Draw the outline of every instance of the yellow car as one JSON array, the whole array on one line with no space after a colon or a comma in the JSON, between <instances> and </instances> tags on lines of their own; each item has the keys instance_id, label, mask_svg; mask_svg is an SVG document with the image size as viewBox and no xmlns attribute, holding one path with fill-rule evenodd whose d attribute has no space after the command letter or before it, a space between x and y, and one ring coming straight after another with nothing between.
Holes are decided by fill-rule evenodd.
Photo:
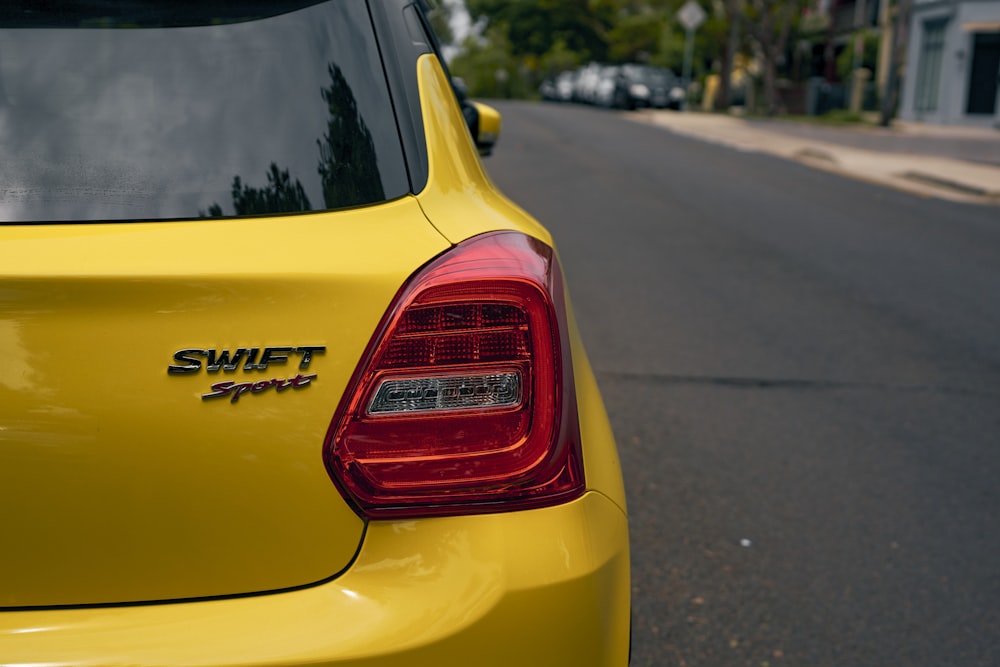
<instances>
[{"instance_id":1,"label":"yellow car","mask_svg":"<svg viewBox=\"0 0 1000 667\"><path fill-rule=\"evenodd\" d=\"M486 106L459 104L421 6L409 0L126 2L11 1L0 12L0 618L0 664L7 666L136 665L546 666L626 666L630 640L629 554L625 496L613 437L576 328L550 234L494 189L483 171L469 125L484 153L497 139L500 117Z\"/></svg>"}]
</instances>

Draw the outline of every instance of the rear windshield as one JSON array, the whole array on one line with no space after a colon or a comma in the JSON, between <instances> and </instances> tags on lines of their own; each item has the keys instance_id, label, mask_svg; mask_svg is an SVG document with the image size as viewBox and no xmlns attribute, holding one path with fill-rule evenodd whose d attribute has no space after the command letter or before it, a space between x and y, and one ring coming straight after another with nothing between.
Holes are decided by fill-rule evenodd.
<instances>
[{"instance_id":1,"label":"rear windshield","mask_svg":"<svg viewBox=\"0 0 1000 667\"><path fill-rule=\"evenodd\" d=\"M305 212L371 204L399 197L410 190L400 140L365 0L335 0L318 4L305 2L72 2L56 0L49 2L6 2L0 12L0 223L153 220Z\"/></svg>"}]
</instances>

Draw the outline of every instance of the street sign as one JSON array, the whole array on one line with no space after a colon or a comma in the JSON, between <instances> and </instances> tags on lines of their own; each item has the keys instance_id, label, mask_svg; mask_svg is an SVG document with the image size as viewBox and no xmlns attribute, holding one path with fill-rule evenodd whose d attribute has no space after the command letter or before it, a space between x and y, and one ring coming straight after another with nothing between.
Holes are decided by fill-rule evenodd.
<instances>
[{"instance_id":1,"label":"street sign","mask_svg":"<svg viewBox=\"0 0 1000 667\"><path fill-rule=\"evenodd\" d=\"M707 17L706 13L698 3L694 0L688 0L677 13L677 17L679 21L684 27L686 31L685 49L683 71L683 79L686 85L690 82L694 43L694 33Z\"/></svg>"},{"instance_id":2,"label":"street sign","mask_svg":"<svg viewBox=\"0 0 1000 667\"><path fill-rule=\"evenodd\" d=\"M677 13L677 17L683 27L689 32L695 31L704 22L707 17L706 13L698 3L693 0L688 0Z\"/></svg>"}]
</instances>

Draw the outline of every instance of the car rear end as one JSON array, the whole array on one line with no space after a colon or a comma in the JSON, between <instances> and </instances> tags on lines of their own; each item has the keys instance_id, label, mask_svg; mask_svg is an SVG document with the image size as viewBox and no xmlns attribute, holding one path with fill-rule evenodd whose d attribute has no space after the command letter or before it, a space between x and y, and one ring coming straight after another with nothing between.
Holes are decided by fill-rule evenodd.
<instances>
[{"instance_id":1,"label":"car rear end","mask_svg":"<svg viewBox=\"0 0 1000 667\"><path fill-rule=\"evenodd\" d=\"M0 17L0 307L0 502L5 510L0 552L0 663L7 665L622 665L628 661L628 526L614 441L577 333L549 234L492 188L480 165L419 7L410 3L314 2L72 3L41 12L30 3L8 3Z\"/></svg>"}]
</instances>

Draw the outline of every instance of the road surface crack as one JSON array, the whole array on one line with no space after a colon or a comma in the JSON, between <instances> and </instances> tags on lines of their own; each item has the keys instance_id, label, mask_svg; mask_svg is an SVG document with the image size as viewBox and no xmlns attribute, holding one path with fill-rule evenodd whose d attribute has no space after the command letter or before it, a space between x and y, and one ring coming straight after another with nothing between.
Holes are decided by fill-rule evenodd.
<instances>
[{"instance_id":1,"label":"road surface crack","mask_svg":"<svg viewBox=\"0 0 1000 667\"><path fill-rule=\"evenodd\" d=\"M954 395L972 397L1000 397L1000 389L963 387L928 384L911 384L876 382L863 382L832 380L797 378L770 378L731 376L711 376L611 371L597 371L598 377L613 380L631 380L649 382L660 385L696 386L701 385L741 389L764 390L833 391L868 391Z\"/></svg>"}]
</instances>

